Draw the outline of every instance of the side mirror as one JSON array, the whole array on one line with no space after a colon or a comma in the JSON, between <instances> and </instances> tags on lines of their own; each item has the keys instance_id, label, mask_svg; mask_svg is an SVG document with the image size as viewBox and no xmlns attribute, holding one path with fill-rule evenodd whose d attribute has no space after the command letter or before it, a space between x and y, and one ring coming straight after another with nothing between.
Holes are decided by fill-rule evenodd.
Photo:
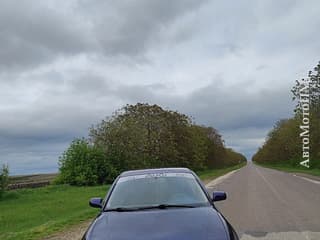
<instances>
[{"instance_id":1,"label":"side mirror","mask_svg":"<svg viewBox=\"0 0 320 240\"><path fill-rule=\"evenodd\" d=\"M213 194L213 198L212 196L213 201L219 201L224 200L228 197L227 196L226 192L220 191L214 191Z\"/></svg>"},{"instance_id":2,"label":"side mirror","mask_svg":"<svg viewBox=\"0 0 320 240\"><path fill-rule=\"evenodd\" d=\"M101 198L91 198L89 202L89 205L94 208L102 208L102 203L103 199Z\"/></svg>"}]
</instances>

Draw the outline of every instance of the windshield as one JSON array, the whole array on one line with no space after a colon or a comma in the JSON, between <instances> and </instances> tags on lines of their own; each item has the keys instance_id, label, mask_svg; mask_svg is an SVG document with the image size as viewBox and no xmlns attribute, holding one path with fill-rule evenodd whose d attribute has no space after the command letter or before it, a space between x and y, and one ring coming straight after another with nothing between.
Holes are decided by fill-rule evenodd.
<instances>
[{"instance_id":1,"label":"windshield","mask_svg":"<svg viewBox=\"0 0 320 240\"><path fill-rule=\"evenodd\" d=\"M126 208L139 207L154 206L163 204L174 205L191 205L200 206L209 204L207 197L193 175L189 173L163 173L159 174L146 174L133 176L121 177L116 184L107 204L107 208Z\"/></svg>"}]
</instances>

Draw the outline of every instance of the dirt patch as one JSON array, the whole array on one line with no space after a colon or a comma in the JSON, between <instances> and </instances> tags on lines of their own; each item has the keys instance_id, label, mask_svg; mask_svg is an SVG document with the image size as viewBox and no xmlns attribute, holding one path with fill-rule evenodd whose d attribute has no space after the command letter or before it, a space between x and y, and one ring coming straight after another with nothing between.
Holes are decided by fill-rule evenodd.
<instances>
[{"instance_id":1,"label":"dirt patch","mask_svg":"<svg viewBox=\"0 0 320 240\"><path fill-rule=\"evenodd\" d=\"M66 230L55 234L42 240L81 240L82 237L85 232L92 221L92 219L85 221L70 228Z\"/></svg>"}]
</instances>

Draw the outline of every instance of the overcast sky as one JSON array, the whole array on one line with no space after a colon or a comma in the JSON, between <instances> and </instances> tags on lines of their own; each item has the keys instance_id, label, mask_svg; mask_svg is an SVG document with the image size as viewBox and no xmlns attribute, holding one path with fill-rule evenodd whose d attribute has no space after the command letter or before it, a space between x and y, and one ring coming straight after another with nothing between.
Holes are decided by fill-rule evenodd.
<instances>
[{"instance_id":1,"label":"overcast sky","mask_svg":"<svg viewBox=\"0 0 320 240\"><path fill-rule=\"evenodd\" d=\"M291 116L294 104L291 100L290 90L296 80L306 76L320 59L320 1L252 1L146 0L97 1L93 0L45 1L1 0L0 8L0 163L8 163L12 174L56 172L58 158L74 137L87 136L88 128L127 103L146 102L192 115L197 123L213 126L219 130L228 146L250 157L263 142L266 135L277 120Z\"/></svg>"}]
</instances>

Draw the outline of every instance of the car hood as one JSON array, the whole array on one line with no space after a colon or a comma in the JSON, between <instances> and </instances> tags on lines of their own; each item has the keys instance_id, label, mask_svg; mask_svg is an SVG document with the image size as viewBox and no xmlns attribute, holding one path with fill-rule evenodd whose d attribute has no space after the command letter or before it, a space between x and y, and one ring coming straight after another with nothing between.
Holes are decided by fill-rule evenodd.
<instances>
[{"instance_id":1,"label":"car hood","mask_svg":"<svg viewBox=\"0 0 320 240\"><path fill-rule=\"evenodd\" d=\"M229 239L229 235L226 224L217 211L212 207L200 207L196 208L189 208L177 209L177 208L149 210L145 211L121 212L103 212L92 224L87 233L86 239L95 240L149 240L171 240L175 239L180 240L209 240L207 239L224 240Z\"/></svg>"}]
</instances>

